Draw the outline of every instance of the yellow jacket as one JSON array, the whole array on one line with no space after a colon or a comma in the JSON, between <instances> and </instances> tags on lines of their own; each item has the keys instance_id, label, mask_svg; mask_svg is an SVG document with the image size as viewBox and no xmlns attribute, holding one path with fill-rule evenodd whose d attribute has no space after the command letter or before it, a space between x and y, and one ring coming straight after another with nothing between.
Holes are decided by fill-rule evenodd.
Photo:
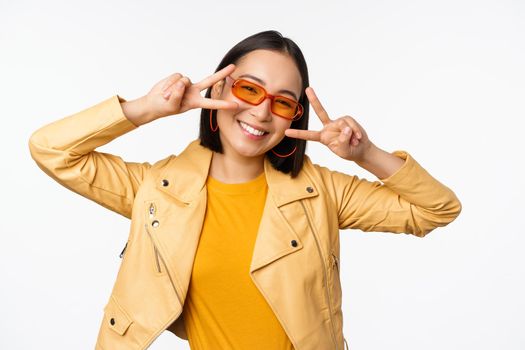
<instances>
[{"instance_id":1,"label":"yellow jacket","mask_svg":"<svg viewBox=\"0 0 525 350\"><path fill-rule=\"evenodd\" d=\"M79 112L41 127L32 134L29 141L31 156L45 173L67 188L111 210L131 219L131 228L117 277L104 311L96 345L96 349L146 349L166 328L182 339L187 339L181 314L188 288L192 266L205 214L207 199L206 180L213 152L193 140L179 155L171 155L153 164L127 162L117 155L95 151L95 149L136 128L124 115L120 104L124 99L115 94L110 98ZM339 276L339 229L350 229L412 234L421 237L438 227L447 225L460 214L461 203L450 189L435 179L405 151L396 151L392 153L406 161L401 168L388 178L373 182L316 165L306 155L303 168L296 179L273 168L267 158L264 162L264 170L268 186L268 194L255 245L250 270L251 278L271 307L293 344L296 350L343 349L342 291Z\"/></svg>"}]
</instances>

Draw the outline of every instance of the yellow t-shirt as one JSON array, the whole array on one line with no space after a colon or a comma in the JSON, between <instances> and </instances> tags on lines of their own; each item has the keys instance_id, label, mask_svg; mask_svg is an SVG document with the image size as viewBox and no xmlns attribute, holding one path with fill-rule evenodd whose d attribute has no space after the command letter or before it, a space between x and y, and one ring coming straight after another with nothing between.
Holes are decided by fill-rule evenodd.
<instances>
[{"instance_id":1,"label":"yellow t-shirt","mask_svg":"<svg viewBox=\"0 0 525 350\"><path fill-rule=\"evenodd\" d=\"M207 210L199 243L196 254L187 296L184 305L183 316L191 350L249 350L291 350L293 346L273 311L251 279L249 269L257 233L267 194L267 185L264 171L258 177L247 182L231 184L220 182L209 175L206 183L208 194Z\"/></svg>"}]
</instances>

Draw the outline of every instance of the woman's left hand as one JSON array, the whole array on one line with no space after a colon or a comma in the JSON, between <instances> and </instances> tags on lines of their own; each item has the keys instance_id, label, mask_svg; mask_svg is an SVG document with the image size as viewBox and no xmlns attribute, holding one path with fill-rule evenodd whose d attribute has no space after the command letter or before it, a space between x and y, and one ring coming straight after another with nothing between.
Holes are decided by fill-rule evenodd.
<instances>
[{"instance_id":1,"label":"woman's left hand","mask_svg":"<svg viewBox=\"0 0 525 350\"><path fill-rule=\"evenodd\" d=\"M357 162L362 161L366 158L373 146L365 131L355 119L349 116L344 116L334 120L331 120L311 87L307 87L305 91L310 103L323 125L323 129L319 131L295 129L285 129L285 135L289 137L321 142L325 145L333 152L344 159Z\"/></svg>"}]
</instances>

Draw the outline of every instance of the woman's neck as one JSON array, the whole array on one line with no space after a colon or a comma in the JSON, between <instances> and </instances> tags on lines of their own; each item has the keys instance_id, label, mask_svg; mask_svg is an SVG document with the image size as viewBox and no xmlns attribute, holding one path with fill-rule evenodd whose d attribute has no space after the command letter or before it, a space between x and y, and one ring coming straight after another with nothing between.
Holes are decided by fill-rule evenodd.
<instances>
[{"instance_id":1,"label":"woman's neck","mask_svg":"<svg viewBox=\"0 0 525 350\"><path fill-rule=\"evenodd\" d=\"M220 182L229 183L240 183L249 181L260 175L264 170L264 154L257 158L237 157L231 157L221 153L213 152L212 160L210 168L209 175Z\"/></svg>"}]
</instances>

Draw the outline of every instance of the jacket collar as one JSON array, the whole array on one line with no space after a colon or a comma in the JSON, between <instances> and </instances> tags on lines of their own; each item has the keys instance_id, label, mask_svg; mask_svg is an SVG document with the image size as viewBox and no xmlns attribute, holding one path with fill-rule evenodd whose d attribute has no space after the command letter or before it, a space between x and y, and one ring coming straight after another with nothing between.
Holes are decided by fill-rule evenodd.
<instances>
[{"instance_id":1,"label":"jacket collar","mask_svg":"<svg viewBox=\"0 0 525 350\"><path fill-rule=\"evenodd\" d=\"M186 203L190 203L197 199L199 194L205 186L211 163L213 151L199 144L201 139L197 138L191 142L178 156L172 156L166 165L160 172L156 180L156 187L160 190L174 197L178 200ZM268 187L268 194L272 197L275 204L279 207L293 201L318 195L318 190L313 182L307 175L305 171L301 170L298 176L292 180L290 174L285 174L275 169L267 157L264 157L264 170ZM311 167L311 161L306 154L303 167ZM163 180L168 180L168 185L165 187L166 181Z\"/></svg>"}]
</instances>

